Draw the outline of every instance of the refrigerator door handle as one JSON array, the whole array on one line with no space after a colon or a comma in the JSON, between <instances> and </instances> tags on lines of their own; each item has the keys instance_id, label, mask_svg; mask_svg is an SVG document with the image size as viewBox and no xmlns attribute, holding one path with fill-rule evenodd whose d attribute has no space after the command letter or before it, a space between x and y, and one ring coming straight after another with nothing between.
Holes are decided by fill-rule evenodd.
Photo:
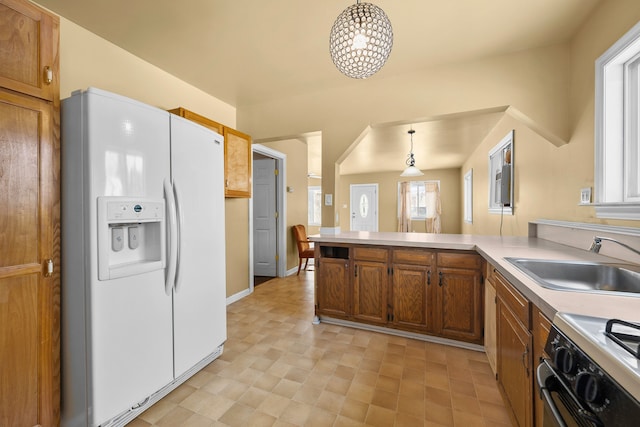
<instances>
[{"instance_id":1,"label":"refrigerator door handle","mask_svg":"<svg viewBox=\"0 0 640 427\"><path fill-rule=\"evenodd\" d=\"M174 179L173 187L175 203L176 219L177 219L176 223L177 239L176 238L177 246L176 266L175 270L174 291L177 293L179 290L181 282L180 269L180 265L181 261L180 257L181 253L184 253L183 248L183 240L181 231L182 231L184 222L181 207L178 189L176 181Z\"/></svg>"},{"instance_id":2,"label":"refrigerator door handle","mask_svg":"<svg viewBox=\"0 0 640 427\"><path fill-rule=\"evenodd\" d=\"M168 258L167 267L165 274L165 292L169 297L175 280L178 248L177 235L177 216L175 199L172 185L168 179L165 179L163 184L167 207L168 224L167 247Z\"/></svg>"}]
</instances>

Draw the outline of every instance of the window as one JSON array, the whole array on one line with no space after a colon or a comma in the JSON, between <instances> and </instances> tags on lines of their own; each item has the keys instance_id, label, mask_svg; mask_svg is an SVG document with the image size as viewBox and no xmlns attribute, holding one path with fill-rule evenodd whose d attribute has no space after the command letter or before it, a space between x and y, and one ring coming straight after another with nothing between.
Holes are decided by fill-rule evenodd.
<instances>
[{"instance_id":1,"label":"window","mask_svg":"<svg viewBox=\"0 0 640 427\"><path fill-rule=\"evenodd\" d=\"M321 226L321 214L322 204L321 206L322 197L321 186L308 186L308 225L313 226Z\"/></svg>"},{"instance_id":2,"label":"window","mask_svg":"<svg viewBox=\"0 0 640 427\"><path fill-rule=\"evenodd\" d=\"M598 218L631 219L640 220L640 43L640 22L597 59L596 63L596 83L595 94L596 108L595 139L596 143L595 160L595 195L594 204Z\"/></svg>"},{"instance_id":3,"label":"window","mask_svg":"<svg viewBox=\"0 0 640 427\"><path fill-rule=\"evenodd\" d=\"M513 184L513 160L514 132L512 129L489 153L489 212L500 214L513 214L512 203L514 197Z\"/></svg>"},{"instance_id":4,"label":"window","mask_svg":"<svg viewBox=\"0 0 640 427\"><path fill-rule=\"evenodd\" d=\"M434 218L437 214L437 204L439 196L440 180L435 180L433 181L410 181L410 208L411 220L417 220L430 218ZM398 185L398 213L400 214L401 205L400 204L401 197L400 190L400 182Z\"/></svg>"},{"instance_id":5,"label":"window","mask_svg":"<svg viewBox=\"0 0 640 427\"><path fill-rule=\"evenodd\" d=\"M473 198L473 168L464 175L464 221L467 223L473 223L473 214L472 210Z\"/></svg>"}]
</instances>

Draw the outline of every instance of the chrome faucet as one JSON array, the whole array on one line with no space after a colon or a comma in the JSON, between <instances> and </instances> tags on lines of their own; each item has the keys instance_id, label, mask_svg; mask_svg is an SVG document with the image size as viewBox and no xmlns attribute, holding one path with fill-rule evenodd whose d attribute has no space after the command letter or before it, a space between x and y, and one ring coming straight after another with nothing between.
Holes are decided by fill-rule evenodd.
<instances>
[{"instance_id":1,"label":"chrome faucet","mask_svg":"<svg viewBox=\"0 0 640 427\"><path fill-rule=\"evenodd\" d=\"M590 252L599 253L602 245L602 241L604 240L616 243L639 255L640 255L640 251L633 248L624 243L618 241L612 238L596 236L595 235L593 241L589 249Z\"/></svg>"}]
</instances>

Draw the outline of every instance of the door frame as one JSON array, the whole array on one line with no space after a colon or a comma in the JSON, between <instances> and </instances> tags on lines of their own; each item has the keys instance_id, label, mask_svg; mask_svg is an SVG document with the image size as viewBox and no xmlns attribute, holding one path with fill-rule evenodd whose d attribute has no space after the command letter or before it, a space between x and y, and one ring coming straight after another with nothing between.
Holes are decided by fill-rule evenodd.
<instances>
[{"instance_id":1,"label":"door frame","mask_svg":"<svg viewBox=\"0 0 640 427\"><path fill-rule=\"evenodd\" d=\"M282 277L286 276L286 258L287 252L286 223L286 154L280 152L259 144L252 144L252 163L254 154L258 154L275 159L278 172L276 176L276 207L278 214L276 225L277 229L276 234L276 252L278 256L278 260L276 264L276 277ZM253 278L254 274L253 235L253 195L249 203L249 289L252 293L254 288Z\"/></svg>"},{"instance_id":2,"label":"door frame","mask_svg":"<svg viewBox=\"0 0 640 427\"><path fill-rule=\"evenodd\" d=\"M376 200L375 201L375 216L376 221L374 233L379 230L379 213L378 209L379 205L379 187L378 183L365 183L361 184L350 184L349 189L349 221L349 227L351 231L353 227L353 219L352 215L353 209L352 202L353 194L353 189L359 187L368 187L372 186L375 187Z\"/></svg>"}]
</instances>

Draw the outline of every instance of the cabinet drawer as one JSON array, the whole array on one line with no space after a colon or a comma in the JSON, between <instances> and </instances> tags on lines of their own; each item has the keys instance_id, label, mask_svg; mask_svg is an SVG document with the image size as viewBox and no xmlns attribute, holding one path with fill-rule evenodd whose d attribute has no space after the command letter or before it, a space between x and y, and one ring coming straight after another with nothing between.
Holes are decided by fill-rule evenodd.
<instances>
[{"instance_id":1,"label":"cabinet drawer","mask_svg":"<svg viewBox=\"0 0 640 427\"><path fill-rule=\"evenodd\" d=\"M498 298L505 304L506 304L513 313L522 323L529 330L531 326L530 306L530 302L498 272L494 272L494 276Z\"/></svg>"},{"instance_id":2,"label":"cabinet drawer","mask_svg":"<svg viewBox=\"0 0 640 427\"><path fill-rule=\"evenodd\" d=\"M411 264L415 265L428 266L433 263L433 253L429 251L422 250L416 249L393 249L392 256L392 262L395 264Z\"/></svg>"},{"instance_id":3,"label":"cabinet drawer","mask_svg":"<svg viewBox=\"0 0 640 427\"><path fill-rule=\"evenodd\" d=\"M385 248L366 247L358 246L354 246L353 250L355 260L362 260L383 262L387 262L388 258L388 250Z\"/></svg>"},{"instance_id":4,"label":"cabinet drawer","mask_svg":"<svg viewBox=\"0 0 640 427\"><path fill-rule=\"evenodd\" d=\"M482 258L478 255L474 254L460 253L450 253L445 252L437 254L437 263L439 267L448 267L469 269L473 269L477 270L481 269L482 265Z\"/></svg>"}]
</instances>

